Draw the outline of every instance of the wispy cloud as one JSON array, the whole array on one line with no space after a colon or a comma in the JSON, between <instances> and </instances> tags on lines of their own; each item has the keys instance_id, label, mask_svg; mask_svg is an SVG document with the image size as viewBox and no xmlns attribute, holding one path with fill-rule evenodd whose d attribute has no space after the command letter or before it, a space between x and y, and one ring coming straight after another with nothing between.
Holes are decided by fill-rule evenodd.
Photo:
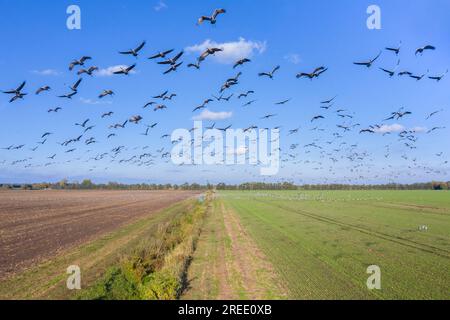
<instances>
[{"instance_id":1,"label":"wispy cloud","mask_svg":"<svg viewBox=\"0 0 450 320\"><path fill-rule=\"evenodd\" d=\"M301 58L299 54L293 53L291 53L284 56L284 59L294 64L299 64L301 62Z\"/></svg>"},{"instance_id":2,"label":"wispy cloud","mask_svg":"<svg viewBox=\"0 0 450 320\"><path fill-rule=\"evenodd\" d=\"M104 105L108 104L109 105L113 103L110 101L103 101L90 99L82 98L81 96L80 100L82 103L92 105Z\"/></svg>"},{"instance_id":3,"label":"wispy cloud","mask_svg":"<svg viewBox=\"0 0 450 320\"><path fill-rule=\"evenodd\" d=\"M47 76L57 76L61 74L59 71L52 69L45 69L43 70L34 70L31 72L38 75Z\"/></svg>"},{"instance_id":4,"label":"wispy cloud","mask_svg":"<svg viewBox=\"0 0 450 320\"><path fill-rule=\"evenodd\" d=\"M384 134L387 133L400 132L405 130L405 128L403 125L397 124L393 124L391 125L383 125L378 128L377 127L374 131L378 133Z\"/></svg>"},{"instance_id":5,"label":"wispy cloud","mask_svg":"<svg viewBox=\"0 0 450 320\"><path fill-rule=\"evenodd\" d=\"M417 126L410 129L410 131L412 131L416 133L424 133L428 131L428 128L419 126Z\"/></svg>"},{"instance_id":6,"label":"wispy cloud","mask_svg":"<svg viewBox=\"0 0 450 320\"><path fill-rule=\"evenodd\" d=\"M382 134L399 132L406 131L417 133L423 133L428 131L429 130L425 127L418 126L410 128L407 128L400 124L394 124L390 125L383 125L378 128L373 129L376 133L380 133Z\"/></svg>"},{"instance_id":7,"label":"wispy cloud","mask_svg":"<svg viewBox=\"0 0 450 320\"><path fill-rule=\"evenodd\" d=\"M99 71L94 75L97 76L102 77L106 77L114 75L114 72L118 71L122 68L126 68L129 66L125 65L118 65L114 66L111 66L103 69L99 69ZM130 73L131 74L135 74L136 72L135 70L131 70Z\"/></svg>"},{"instance_id":8,"label":"wispy cloud","mask_svg":"<svg viewBox=\"0 0 450 320\"><path fill-rule=\"evenodd\" d=\"M155 11L159 11L165 9L169 8L168 7L167 4L163 1L161 0L155 7L154 5L154 9Z\"/></svg>"},{"instance_id":9,"label":"wispy cloud","mask_svg":"<svg viewBox=\"0 0 450 320\"><path fill-rule=\"evenodd\" d=\"M193 117L193 120L201 121L202 120L209 120L214 121L227 119L232 117L232 112L214 112L207 109L204 109L201 114L197 116Z\"/></svg>"},{"instance_id":10,"label":"wispy cloud","mask_svg":"<svg viewBox=\"0 0 450 320\"><path fill-rule=\"evenodd\" d=\"M256 54L261 54L265 52L267 48L267 42L255 41L247 40L241 37L238 41L232 42L228 42L220 43L207 39L203 43L194 45L186 48L185 49L186 52L195 53L200 53L204 51L208 48L216 47L224 50L217 53L210 58L217 62L225 64L230 64L235 62L240 59L246 58L250 58Z\"/></svg>"}]
</instances>

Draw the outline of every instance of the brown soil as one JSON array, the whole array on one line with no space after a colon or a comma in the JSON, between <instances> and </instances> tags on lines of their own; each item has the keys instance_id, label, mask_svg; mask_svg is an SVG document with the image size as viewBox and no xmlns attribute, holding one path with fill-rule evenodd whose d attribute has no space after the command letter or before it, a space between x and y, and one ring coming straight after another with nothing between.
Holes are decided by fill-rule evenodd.
<instances>
[{"instance_id":1,"label":"brown soil","mask_svg":"<svg viewBox=\"0 0 450 320\"><path fill-rule=\"evenodd\" d=\"M0 279L13 275L26 268L67 249L86 242L170 205L196 195L199 192L187 191L0 191Z\"/></svg>"}]
</instances>

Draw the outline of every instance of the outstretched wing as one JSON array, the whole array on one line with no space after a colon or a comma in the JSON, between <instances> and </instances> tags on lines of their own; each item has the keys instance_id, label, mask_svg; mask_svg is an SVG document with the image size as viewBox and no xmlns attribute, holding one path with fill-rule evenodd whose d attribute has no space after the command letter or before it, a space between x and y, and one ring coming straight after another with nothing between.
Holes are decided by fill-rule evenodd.
<instances>
[{"instance_id":1,"label":"outstretched wing","mask_svg":"<svg viewBox=\"0 0 450 320\"><path fill-rule=\"evenodd\" d=\"M136 67L136 64L134 64L132 65L127 68L127 72L131 71L132 70Z\"/></svg>"},{"instance_id":2,"label":"outstretched wing","mask_svg":"<svg viewBox=\"0 0 450 320\"><path fill-rule=\"evenodd\" d=\"M393 74L395 72L382 68L379 69L389 74Z\"/></svg>"},{"instance_id":3,"label":"outstretched wing","mask_svg":"<svg viewBox=\"0 0 450 320\"><path fill-rule=\"evenodd\" d=\"M373 59L371 60L372 64L374 62L381 56L382 52L381 50L378 55Z\"/></svg>"},{"instance_id":4,"label":"outstretched wing","mask_svg":"<svg viewBox=\"0 0 450 320\"><path fill-rule=\"evenodd\" d=\"M199 25L203 23L205 21L209 21L213 20L210 18L212 17L202 16L198 19L198 23L197 24Z\"/></svg>"},{"instance_id":5,"label":"outstretched wing","mask_svg":"<svg viewBox=\"0 0 450 320\"><path fill-rule=\"evenodd\" d=\"M146 42L144 41L134 50L137 52L138 52L145 46Z\"/></svg>"},{"instance_id":6,"label":"outstretched wing","mask_svg":"<svg viewBox=\"0 0 450 320\"><path fill-rule=\"evenodd\" d=\"M184 54L184 51L182 51L176 55L176 56L171 60L176 61Z\"/></svg>"},{"instance_id":7,"label":"outstretched wing","mask_svg":"<svg viewBox=\"0 0 450 320\"><path fill-rule=\"evenodd\" d=\"M78 64L79 63L72 62L71 64L70 62L69 69L71 72L77 63Z\"/></svg>"},{"instance_id":8,"label":"outstretched wing","mask_svg":"<svg viewBox=\"0 0 450 320\"><path fill-rule=\"evenodd\" d=\"M159 53L157 54L152 56L147 59L155 59L161 57L161 54Z\"/></svg>"},{"instance_id":9,"label":"outstretched wing","mask_svg":"<svg viewBox=\"0 0 450 320\"><path fill-rule=\"evenodd\" d=\"M209 51L207 51L209 50L205 51L199 56L198 61L201 62L205 60L208 55L209 57Z\"/></svg>"},{"instance_id":10,"label":"outstretched wing","mask_svg":"<svg viewBox=\"0 0 450 320\"><path fill-rule=\"evenodd\" d=\"M328 68L326 68L322 69L319 73L318 71L317 76L321 76L320 75L328 70Z\"/></svg>"},{"instance_id":11,"label":"outstretched wing","mask_svg":"<svg viewBox=\"0 0 450 320\"><path fill-rule=\"evenodd\" d=\"M165 65L170 64L172 64L172 61L170 60L167 60L163 61L157 62L157 64Z\"/></svg>"},{"instance_id":12,"label":"outstretched wing","mask_svg":"<svg viewBox=\"0 0 450 320\"><path fill-rule=\"evenodd\" d=\"M82 80L82 78L81 78L73 85L73 89L77 89Z\"/></svg>"},{"instance_id":13,"label":"outstretched wing","mask_svg":"<svg viewBox=\"0 0 450 320\"><path fill-rule=\"evenodd\" d=\"M216 17L220 14L226 13L226 10L224 9L217 9L213 12L212 19L216 19Z\"/></svg>"},{"instance_id":14,"label":"outstretched wing","mask_svg":"<svg viewBox=\"0 0 450 320\"><path fill-rule=\"evenodd\" d=\"M296 75L297 78L306 77L311 78L311 75L307 73L300 73Z\"/></svg>"},{"instance_id":15,"label":"outstretched wing","mask_svg":"<svg viewBox=\"0 0 450 320\"><path fill-rule=\"evenodd\" d=\"M165 51L164 50L163 54L166 55L171 53L175 50L173 49Z\"/></svg>"},{"instance_id":16,"label":"outstretched wing","mask_svg":"<svg viewBox=\"0 0 450 320\"><path fill-rule=\"evenodd\" d=\"M26 83L26 81L24 81L17 89L17 91L21 91L24 87Z\"/></svg>"},{"instance_id":17,"label":"outstretched wing","mask_svg":"<svg viewBox=\"0 0 450 320\"><path fill-rule=\"evenodd\" d=\"M279 65L275 67L272 71L272 75L281 68L280 67Z\"/></svg>"},{"instance_id":18,"label":"outstretched wing","mask_svg":"<svg viewBox=\"0 0 450 320\"><path fill-rule=\"evenodd\" d=\"M317 68L312 72L315 73L316 73L325 69L326 68L322 66Z\"/></svg>"}]
</instances>

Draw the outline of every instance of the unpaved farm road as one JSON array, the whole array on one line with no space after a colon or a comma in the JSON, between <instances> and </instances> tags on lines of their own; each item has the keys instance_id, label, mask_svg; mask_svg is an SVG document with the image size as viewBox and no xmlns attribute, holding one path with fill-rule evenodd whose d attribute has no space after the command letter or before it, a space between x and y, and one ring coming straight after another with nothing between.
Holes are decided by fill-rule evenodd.
<instances>
[{"instance_id":1,"label":"unpaved farm road","mask_svg":"<svg viewBox=\"0 0 450 320\"><path fill-rule=\"evenodd\" d=\"M28 267L67 249L88 241L146 215L198 194L200 192L188 191L0 191L0 279L10 276Z\"/></svg>"}]
</instances>

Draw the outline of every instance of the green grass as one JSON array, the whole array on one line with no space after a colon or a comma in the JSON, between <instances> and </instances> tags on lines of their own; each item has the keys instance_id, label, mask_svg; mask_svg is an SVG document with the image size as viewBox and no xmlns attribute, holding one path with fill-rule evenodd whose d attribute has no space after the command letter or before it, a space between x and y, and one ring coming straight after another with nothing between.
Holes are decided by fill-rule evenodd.
<instances>
[{"instance_id":1,"label":"green grass","mask_svg":"<svg viewBox=\"0 0 450 320\"><path fill-rule=\"evenodd\" d=\"M290 298L299 299L450 299L450 193L431 191L228 191L219 194L228 206L237 212L243 224L272 263L289 288ZM366 286L368 265L378 265L381 269L381 290L368 290ZM418 231L420 225L428 225L428 231Z\"/></svg>"}]
</instances>

